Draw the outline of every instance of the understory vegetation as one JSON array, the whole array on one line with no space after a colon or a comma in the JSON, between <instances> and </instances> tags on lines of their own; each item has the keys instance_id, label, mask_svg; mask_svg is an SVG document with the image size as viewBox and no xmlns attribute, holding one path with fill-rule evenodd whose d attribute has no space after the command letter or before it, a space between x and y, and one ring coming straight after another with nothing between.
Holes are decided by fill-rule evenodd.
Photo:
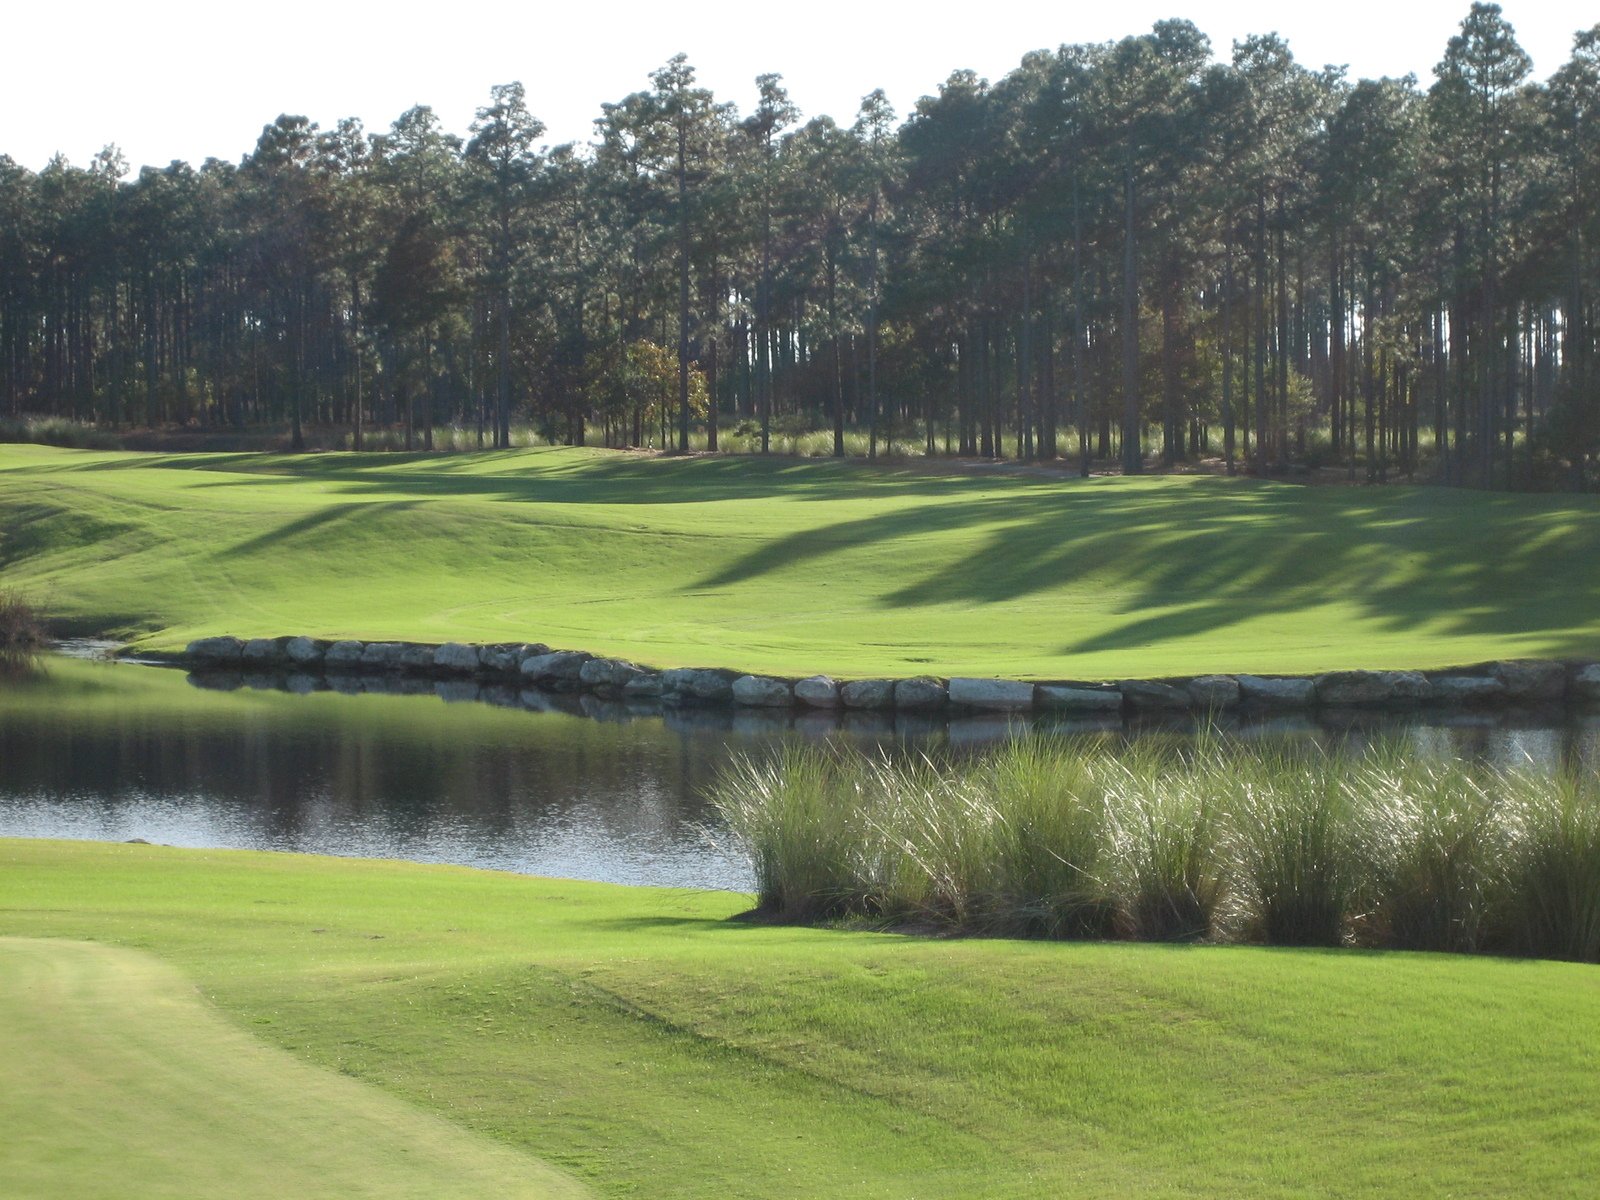
<instances>
[{"instance_id":1,"label":"understory vegetation","mask_svg":"<svg viewBox=\"0 0 1600 1200\"><path fill-rule=\"evenodd\" d=\"M8 418L0 417L0 443L30 443L77 449L117 449L122 444L117 435L94 425L63 417L45 416L19 416Z\"/></svg>"},{"instance_id":2,"label":"understory vegetation","mask_svg":"<svg viewBox=\"0 0 1600 1200\"><path fill-rule=\"evenodd\" d=\"M1026 738L974 759L896 758L817 746L788 748L772 760L741 759L714 786L715 805L755 866L760 912L797 923L862 917L889 924L927 924L965 933L1062 938L1246 941L1288 946L1361 946L1465 952L1494 952L1600 962L1600 788L1591 774L1502 770L1457 761L1424 761L1391 747L1358 754L1299 743L1248 745L1211 736L1192 744L1142 740L1112 755L1086 740Z\"/></svg>"},{"instance_id":3,"label":"understory vegetation","mask_svg":"<svg viewBox=\"0 0 1600 1200\"><path fill-rule=\"evenodd\" d=\"M0 588L0 656L32 653L44 644L44 631L33 606L21 592L10 588Z\"/></svg>"}]
</instances>

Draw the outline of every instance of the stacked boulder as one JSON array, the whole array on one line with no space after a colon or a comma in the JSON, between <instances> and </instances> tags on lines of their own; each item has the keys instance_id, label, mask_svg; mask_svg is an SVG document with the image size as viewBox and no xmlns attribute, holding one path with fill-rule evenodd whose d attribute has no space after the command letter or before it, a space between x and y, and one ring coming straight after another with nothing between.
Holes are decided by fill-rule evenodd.
<instances>
[{"instance_id":1,"label":"stacked boulder","mask_svg":"<svg viewBox=\"0 0 1600 1200\"><path fill-rule=\"evenodd\" d=\"M1477 706L1600 702L1600 663L1512 660L1437 671L1343 670L1311 676L1206 675L1163 679L1126 679L1115 682L1034 682L996 678L927 676L841 680L822 674L796 680L716 668L673 668L659 671L628 661L534 643L417 643L297 637L269 638L210 637L191 642L181 659L199 671L288 672L301 681L316 673L335 678L378 675L472 682L515 692L518 687L691 709L714 707L934 714L943 712L1005 714L1040 712L1095 718L1183 713L1215 714L1238 709L1255 712L1324 709L1401 709L1427 705L1456 709Z\"/></svg>"}]
</instances>

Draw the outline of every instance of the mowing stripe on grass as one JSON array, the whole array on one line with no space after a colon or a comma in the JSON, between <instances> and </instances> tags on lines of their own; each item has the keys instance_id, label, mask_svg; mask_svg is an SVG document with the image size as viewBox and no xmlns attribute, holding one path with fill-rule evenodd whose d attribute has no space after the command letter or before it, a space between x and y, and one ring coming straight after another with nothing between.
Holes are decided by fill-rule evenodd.
<instances>
[{"instance_id":1,"label":"mowing stripe on grass","mask_svg":"<svg viewBox=\"0 0 1600 1200\"><path fill-rule=\"evenodd\" d=\"M0 1158L0 1194L11 1197L136 1198L222 1196L238 1199L295 1197L544 1198L584 1196L584 1189L535 1158L473 1134L365 1084L314 1067L250 1037L214 1012L181 974L147 953L94 944L50 939L0 938L0 1129L7 1130Z\"/></svg>"}]
</instances>

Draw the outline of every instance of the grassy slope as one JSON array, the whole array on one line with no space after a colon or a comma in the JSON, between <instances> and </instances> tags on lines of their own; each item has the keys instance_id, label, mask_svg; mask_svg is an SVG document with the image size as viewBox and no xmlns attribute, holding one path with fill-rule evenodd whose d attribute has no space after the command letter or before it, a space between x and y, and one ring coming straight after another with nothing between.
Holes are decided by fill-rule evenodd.
<instances>
[{"instance_id":1,"label":"grassy slope","mask_svg":"<svg viewBox=\"0 0 1600 1200\"><path fill-rule=\"evenodd\" d=\"M0 572L80 628L141 633L164 648L209 633L550 641L666 665L719 664L786 673L988 673L1046 678L1464 663L1498 656L1600 653L1600 503L1591 497L1501 496L1436 489L1324 489L1216 478L1093 479L925 474L832 463L710 459L671 461L559 449L447 457L148 456L0 446Z\"/></svg>"},{"instance_id":2,"label":"grassy slope","mask_svg":"<svg viewBox=\"0 0 1600 1200\"><path fill-rule=\"evenodd\" d=\"M948 942L727 923L739 896L605 887L452 869L303 857L0 840L0 934L98 940L152 951L189 975L237 1023L314 1064L350 1074L586 1177L601 1193L671 1197L1406 1196L1580 1195L1592 1186L1592 1153L1600 1137L1600 971L1574 965L1423 956L1146 946ZM15 1102L9 1145L35 1109Z\"/></svg>"},{"instance_id":3,"label":"grassy slope","mask_svg":"<svg viewBox=\"0 0 1600 1200\"><path fill-rule=\"evenodd\" d=\"M540 1163L351 1079L314 1067L245 1033L209 1008L179 974L147 954L79 942L0 937L0 1128L7 1130L7 1151L0 1159L0 1190L9 1196L99 1198L227 1196L247 1200L285 1197L461 1198L577 1196L584 1191Z\"/></svg>"}]
</instances>

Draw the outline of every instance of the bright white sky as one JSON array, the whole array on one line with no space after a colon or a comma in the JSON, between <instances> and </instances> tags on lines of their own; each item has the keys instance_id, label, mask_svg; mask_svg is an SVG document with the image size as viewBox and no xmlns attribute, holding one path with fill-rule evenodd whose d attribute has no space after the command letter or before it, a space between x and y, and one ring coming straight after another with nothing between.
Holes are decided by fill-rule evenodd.
<instances>
[{"instance_id":1,"label":"bright white sky","mask_svg":"<svg viewBox=\"0 0 1600 1200\"><path fill-rule=\"evenodd\" d=\"M602 103L648 86L648 74L681 49L719 99L750 108L755 74L778 71L806 116L827 113L848 124L862 95L882 86L902 117L955 68L970 68L993 81L1030 50L1146 32L1156 19L1184 15L1209 35L1220 58L1245 34L1277 31L1306 65L1348 64L1353 77L1416 73L1425 84L1471 0L1349 0L1327 5L1278 0L971 0L909 4L864 0L804 0L798 6L717 0L566 0L482 0L421 6L401 0L269 0L265 3L177 0L81 0L73 4L16 3L6 15L0 87L0 152L37 171L58 149L81 166L108 141L120 145L132 165L240 158L279 112L302 113L326 127L351 114L379 131L413 103L431 104L447 128L463 134L493 84L521 79L551 141L587 140ZM1600 19L1576 0L1504 0L1503 7L1543 79L1570 56L1573 32Z\"/></svg>"}]
</instances>

